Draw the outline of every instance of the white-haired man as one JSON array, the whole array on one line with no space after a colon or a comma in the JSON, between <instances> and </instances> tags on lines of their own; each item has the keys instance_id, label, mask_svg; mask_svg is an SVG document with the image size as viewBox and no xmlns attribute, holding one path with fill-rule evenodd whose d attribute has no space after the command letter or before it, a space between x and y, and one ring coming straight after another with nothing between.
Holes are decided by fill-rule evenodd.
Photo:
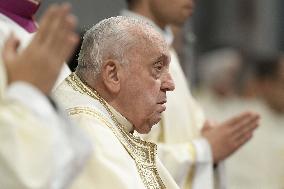
<instances>
[{"instance_id":1,"label":"white-haired man","mask_svg":"<svg viewBox=\"0 0 284 189\"><path fill-rule=\"evenodd\" d=\"M74 183L73 188L82 188L86 189L97 188L135 189L146 188L177 188L176 184L156 156L156 145L142 140L134 135L135 130L139 133L148 133L153 125L160 121L162 112L166 109L165 104L167 100L166 92L174 90L174 84L169 71L169 64L170 60L168 47L162 36L144 21L125 17L113 17L102 21L86 32L79 56L79 62L75 73L71 74L55 91L56 96L66 107L68 114L84 128L93 140L96 153L89 162L80 178Z\"/></svg>"}]
</instances>

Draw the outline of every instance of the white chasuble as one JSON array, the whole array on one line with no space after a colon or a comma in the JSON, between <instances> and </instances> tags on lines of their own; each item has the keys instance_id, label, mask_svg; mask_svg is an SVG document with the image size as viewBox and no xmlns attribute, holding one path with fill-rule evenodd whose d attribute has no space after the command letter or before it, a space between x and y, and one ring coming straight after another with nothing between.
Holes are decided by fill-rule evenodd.
<instances>
[{"instance_id":1,"label":"white chasuble","mask_svg":"<svg viewBox=\"0 0 284 189\"><path fill-rule=\"evenodd\" d=\"M81 176L77 179L72 187L74 189L114 188L119 189L161 189L168 188L173 189L178 188L174 181L160 162L156 156L156 144L141 140L140 137L131 134L133 128L131 123L118 112L108 104L104 100L99 94L84 83L73 72L55 91L55 97L63 103L69 116L77 122L79 126L83 128L89 135L93 142L94 151L91 159L86 166Z\"/></svg>"}]
</instances>

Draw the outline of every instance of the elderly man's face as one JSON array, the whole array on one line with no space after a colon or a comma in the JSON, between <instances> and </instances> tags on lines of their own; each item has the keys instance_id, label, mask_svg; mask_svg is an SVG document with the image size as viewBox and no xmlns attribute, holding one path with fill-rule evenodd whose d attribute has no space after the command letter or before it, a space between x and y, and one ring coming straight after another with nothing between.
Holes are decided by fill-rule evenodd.
<instances>
[{"instance_id":1,"label":"elderly man's face","mask_svg":"<svg viewBox=\"0 0 284 189\"><path fill-rule=\"evenodd\" d=\"M150 0L149 2L150 8L153 14L158 20L164 22L167 26L168 24L179 25L183 25L184 23L188 18L188 17L192 15L194 6L194 0Z\"/></svg>"},{"instance_id":2,"label":"elderly man's face","mask_svg":"<svg viewBox=\"0 0 284 189\"><path fill-rule=\"evenodd\" d=\"M140 30L139 36L141 37L131 49L126 56L129 57L129 64L122 66L123 78L121 84L121 94L122 98L121 104L123 107L123 115L134 124L134 129L140 133L148 133L151 129L152 126L161 120L161 114L166 108L166 92L174 90L174 84L169 72L169 63L170 59L167 45L163 40L161 36L155 35L148 40Z\"/></svg>"}]
</instances>

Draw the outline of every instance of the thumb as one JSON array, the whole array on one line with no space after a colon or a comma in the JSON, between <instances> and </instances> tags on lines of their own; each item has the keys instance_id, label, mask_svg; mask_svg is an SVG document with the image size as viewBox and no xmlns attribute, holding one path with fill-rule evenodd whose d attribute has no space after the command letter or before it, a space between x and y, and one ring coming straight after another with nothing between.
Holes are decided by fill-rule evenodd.
<instances>
[{"instance_id":1,"label":"thumb","mask_svg":"<svg viewBox=\"0 0 284 189\"><path fill-rule=\"evenodd\" d=\"M20 43L18 39L16 39L13 33L8 37L8 38L5 43L4 46L2 53L3 60L5 64L9 63L10 62L16 57L17 51L18 48Z\"/></svg>"},{"instance_id":2,"label":"thumb","mask_svg":"<svg viewBox=\"0 0 284 189\"><path fill-rule=\"evenodd\" d=\"M203 126L201 131L204 132L205 132L211 129L211 121L207 120L206 120Z\"/></svg>"}]
</instances>

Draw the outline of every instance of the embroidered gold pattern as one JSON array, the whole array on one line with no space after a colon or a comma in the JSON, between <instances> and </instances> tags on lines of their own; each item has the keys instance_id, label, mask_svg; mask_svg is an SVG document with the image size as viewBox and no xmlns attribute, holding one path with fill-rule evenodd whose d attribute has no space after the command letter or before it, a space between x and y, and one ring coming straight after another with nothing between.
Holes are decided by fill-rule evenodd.
<instances>
[{"instance_id":1,"label":"embroidered gold pattern","mask_svg":"<svg viewBox=\"0 0 284 189\"><path fill-rule=\"evenodd\" d=\"M75 107L75 108L68 109L68 113L71 115L84 113L93 116L107 125L112 131L119 140L124 147L135 162L140 176L143 182L147 189L164 189L166 188L163 182L158 173L156 165L156 158L157 148L156 144L150 142L144 141L138 137L134 136L130 133L125 130L123 126L119 123L110 110L107 105L104 99L94 90L85 83L73 72L66 80L69 86L71 86L74 90L91 97L100 102L104 107L107 111L115 125L111 124L103 115L96 111L90 108Z\"/></svg>"}]
</instances>

